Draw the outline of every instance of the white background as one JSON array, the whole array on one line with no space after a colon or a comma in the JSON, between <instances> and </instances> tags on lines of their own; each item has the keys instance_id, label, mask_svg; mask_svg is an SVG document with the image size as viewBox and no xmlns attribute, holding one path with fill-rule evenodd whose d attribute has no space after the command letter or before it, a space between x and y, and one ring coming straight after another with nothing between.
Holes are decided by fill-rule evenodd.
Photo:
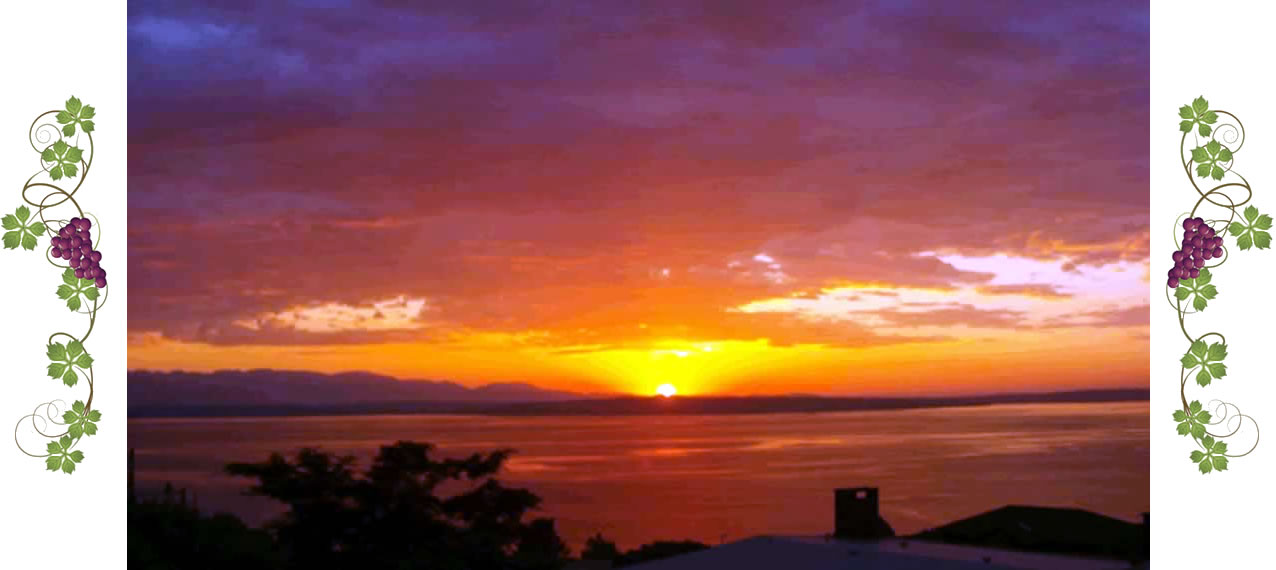
<instances>
[{"instance_id":1,"label":"white background","mask_svg":"<svg viewBox=\"0 0 1276 570\"><path fill-rule=\"evenodd\" d=\"M1271 515L1276 509L1276 403L1276 299L1272 288L1276 272L1276 249L1237 251L1230 235L1224 240L1232 255L1213 275L1220 294L1203 313L1186 317L1186 328L1194 336L1213 331L1224 333L1229 343L1228 376L1204 389L1189 382L1188 401L1218 399L1235 403L1267 433L1252 455L1232 460L1228 471L1202 475L1187 458L1195 447L1187 437L1177 435L1171 413L1181 405L1178 388L1179 360L1188 346L1177 324L1176 313L1165 301L1166 272L1172 265L1172 233L1181 239L1182 228L1172 228L1176 216L1191 209L1198 197L1179 163L1178 108L1203 94L1212 108L1227 110L1241 119L1246 136L1232 168L1247 179L1254 190L1253 204L1265 213L1276 215L1276 92L1272 88L1272 57L1276 52L1276 13L1257 2L1152 2L1151 43L1151 296L1151 500L1153 568L1274 568ZM1229 452L1242 452L1253 439L1232 438Z\"/></svg>"},{"instance_id":2,"label":"white background","mask_svg":"<svg viewBox=\"0 0 1276 570\"><path fill-rule=\"evenodd\" d=\"M87 346L96 360L94 408L103 411L98 434L79 443L86 458L73 475L45 471L44 460L25 456L15 448L11 432L18 419L40 403L60 399L70 402L88 396L84 380L72 389L46 376L45 340L58 330L83 334L89 318L71 313L55 293L61 274L43 258L48 236L42 237L37 251L0 250L0 419L8 432L0 438L0 512L0 568L35 568L52 564L85 562L96 568L124 568L126 552L126 250L126 17L125 2L6 2L0 10L0 70L4 77L0 108L0 212L11 213L20 205L22 184L40 169L39 155L28 144L27 131L38 113L61 108L71 94L97 109L93 171L75 198L101 220L103 265L109 272L110 300L101 311ZM52 215L70 218L58 209Z\"/></svg>"},{"instance_id":3,"label":"white background","mask_svg":"<svg viewBox=\"0 0 1276 570\"><path fill-rule=\"evenodd\" d=\"M1229 340L1229 375L1215 384L1189 393L1189 399L1235 401L1269 433L1252 455L1234 460L1228 472L1201 475L1187 458L1193 444L1176 433L1170 415L1178 405L1178 359L1187 347L1163 294L1176 215L1190 209L1196 197L1178 162L1177 108L1204 94L1213 107L1234 112L1245 123L1246 139L1233 167L1251 182L1259 209L1276 215L1276 90L1272 90L1271 54L1276 54L1275 13L1257 3L1156 1L1152 3L1151 130L1151 410L1151 493L1153 568L1263 567L1271 563L1270 514L1276 511L1276 493L1271 487L1276 471L1276 337L1276 250L1236 252L1215 274L1220 294L1204 314L1188 317L1189 332L1221 331ZM98 568L123 568L126 551L126 425L125 378L126 326L126 14L124 2L62 2L54 9L37 3L7 3L0 15L0 39L5 87L0 116L0 210L6 213L17 207L22 182L40 166L25 137L31 120L41 111L57 108L72 93L98 109L94 171L79 196L82 204L102 220L105 267L110 271L111 303L100 313L91 344L98 377L95 401L104 414L99 433L81 443L87 458L74 475L45 472L43 464L0 440L1 496L0 567L47 563L72 554L88 556ZM10 426L37 404L57 398L69 401L84 397L84 385L69 389L45 376L44 341L50 332L83 325L54 295L59 275L36 253L0 249L0 418ZM1143 141L1132 141L1131 149L1143 148Z\"/></svg>"}]
</instances>

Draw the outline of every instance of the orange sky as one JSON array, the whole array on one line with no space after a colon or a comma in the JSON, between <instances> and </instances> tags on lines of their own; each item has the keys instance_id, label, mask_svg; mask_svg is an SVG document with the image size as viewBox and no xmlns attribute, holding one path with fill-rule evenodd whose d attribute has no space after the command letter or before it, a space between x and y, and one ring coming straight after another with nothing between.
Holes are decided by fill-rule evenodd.
<instances>
[{"instance_id":1,"label":"orange sky","mask_svg":"<svg viewBox=\"0 0 1276 570\"><path fill-rule=\"evenodd\" d=\"M671 18L636 7L611 7L570 20L472 7L445 14L405 10L369 36L346 24L361 15L318 10L266 30L251 26L258 16L210 7L160 7L130 23L130 81L129 217L130 369L264 368L379 372L403 378L448 379L471 385L513 380L569 390L649 394L668 381L683 394L763 393L914 394L1141 386L1147 382L1147 154L1147 104L1146 14L1095 28L1082 11L1024 4L1007 27L970 8L918 19L883 5L843 14L836 5L797 11L742 4L731 18L694 11Z\"/></svg>"}]
</instances>

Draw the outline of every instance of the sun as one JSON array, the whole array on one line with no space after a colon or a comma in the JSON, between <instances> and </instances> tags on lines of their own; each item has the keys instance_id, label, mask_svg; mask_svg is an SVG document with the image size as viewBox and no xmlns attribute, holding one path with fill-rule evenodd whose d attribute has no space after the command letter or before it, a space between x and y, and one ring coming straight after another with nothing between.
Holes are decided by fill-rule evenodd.
<instances>
[{"instance_id":1,"label":"sun","mask_svg":"<svg viewBox=\"0 0 1276 570\"><path fill-rule=\"evenodd\" d=\"M677 391L674 385L666 383L661 385L657 388L656 392L660 395L667 398L674 396L677 392Z\"/></svg>"}]
</instances>

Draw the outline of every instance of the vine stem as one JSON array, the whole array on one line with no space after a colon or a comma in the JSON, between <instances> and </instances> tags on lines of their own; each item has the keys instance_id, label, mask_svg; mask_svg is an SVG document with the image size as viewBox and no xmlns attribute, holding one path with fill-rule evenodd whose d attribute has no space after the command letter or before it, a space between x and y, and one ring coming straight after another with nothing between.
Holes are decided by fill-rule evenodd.
<instances>
[{"instance_id":1,"label":"vine stem","mask_svg":"<svg viewBox=\"0 0 1276 570\"><path fill-rule=\"evenodd\" d=\"M49 220L44 213L55 207L69 203L82 219L86 214L75 197L89 176L96 153L91 132L85 131L83 123L77 117L72 124L80 128L74 134L72 148L79 148L81 134L87 138L87 152L82 152L78 160L79 176L70 190L58 185L36 180L40 175L51 172L41 156L40 162L41 170L27 179L21 191L21 198L24 203L36 207L35 217L42 223L50 238L54 238L53 221L63 224L70 223L65 220ZM28 418L32 421L32 426L39 435L53 439L66 438L76 424L63 422L58 420L59 404L66 405L61 399L36 406L32 413L20 418L15 426L14 437L15 445L26 455L39 458L53 457L55 453L34 454L23 448L17 432ZM43 152L38 144L47 144L46 149L57 143L64 143L69 136L46 118L62 111L55 110L41 113L33 120L28 132L28 142L38 154ZM63 336L79 345L83 354L88 354L85 344L94 330L97 312L104 306L109 288L93 298L93 307L84 312L75 309L74 312L89 315L89 326L80 339L67 332L55 332L48 337L48 344L53 345L56 338ZM94 368L91 364L84 368L89 392L78 422L84 422L93 408L95 376ZM59 445L61 451L57 455L65 461L72 461L66 455L84 438L85 432L73 437L68 445ZM50 189L37 203L27 194L33 189ZM41 425L69 426L60 433L46 433ZM50 256L51 247L45 251L45 259L57 268L71 269L55 262ZM93 216L98 232L100 246L102 234L99 220ZM69 359L67 365L73 374L76 367L74 359ZM76 297L84 293L77 286ZM71 98L68 102L68 110L72 109ZM51 137L46 129L53 129ZM74 469L62 469L68 473ZM79 115L78 109L73 115Z\"/></svg>"},{"instance_id":2,"label":"vine stem","mask_svg":"<svg viewBox=\"0 0 1276 570\"><path fill-rule=\"evenodd\" d=\"M1244 126L1236 116L1226 111L1208 110L1197 114L1192 126L1199 122L1204 127L1203 117L1207 114L1219 114L1229 116L1236 124L1221 123L1206 136L1211 142L1202 146L1200 138L1195 139L1199 150L1201 146L1207 147L1206 151L1213 160L1208 163L1214 170L1209 174L1214 177L1220 171L1224 173L1215 179L1221 181L1226 174L1234 175L1241 182L1228 182L1216 185L1208 190L1203 190L1192 173L1191 165L1199 158L1196 153L1189 155L1186 151L1188 134L1195 132L1190 129L1184 132L1180 140L1180 159L1186 176L1199 196L1185 219L1198 218L1197 213L1205 203L1227 209L1228 213L1227 220L1213 219L1206 222L1206 227L1218 234L1225 234L1240 214L1237 209L1253 200L1253 191L1247 179L1232 170L1235 155L1244 144ZM1260 434L1257 423L1250 416L1240 413L1239 407L1215 399L1221 406L1214 408L1215 415L1221 413L1216 421L1207 425L1223 424L1227 430L1233 417L1236 421L1236 428L1226 434L1216 434L1206 429L1202 438L1192 437L1193 442L1206 453L1205 458L1201 459L1202 473L1206 473L1213 467L1205 463L1212 461L1209 457L1242 457L1249 454L1257 447ZM1198 376L1208 378L1214 374L1213 369L1206 366L1209 362L1206 356L1196 353L1194 348L1211 336L1217 336L1222 347L1226 347L1227 342L1223 333L1209 332L1194 339L1186 329L1185 318L1189 312L1183 305L1183 301L1192 293L1201 295L1201 290L1195 284L1188 294L1182 297L1175 293L1172 305L1177 314L1180 330L1189 344L1188 355L1196 354L1198 360L1192 360L1185 356L1180 375L1180 398L1185 413L1192 417L1191 406L1186 398L1186 386L1191 372L1199 366L1202 370ZM1210 437L1214 441L1233 436L1241 430L1247 418L1255 425L1255 441L1253 447L1241 454L1214 453L1214 443L1207 449L1203 437ZM1221 167L1217 158L1222 156L1218 136L1222 128L1233 128L1239 135L1239 142L1234 150L1223 147L1231 156L1225 167ZM1243 200L1237 201L1226 191L1231 188L1241 188L1245 190L1246 194ZM1230 258L1230 247L1224 249L1223 258L1215 264L1202 268L1203 270L1220 266ZM1181 214L1176 221L1176 227L1173 233L1177 249L1178 245L1178 226L1184 218ZM1236 409L1236 413L1228 418L1229 405ZM1215 229L1215 224L1222 223L1222 229ZM1206 106L1204 99L1200 98L1201 106ZM1167 301L1169 298L1169 289L1167 289ZM1202 306L1193 313L1204 309ZM1188 362L1196 362L1191 367ZM1200 402L1192 402L1198 406ZM1198 302L1204 300L1203 296Z\"/></svg>"}]
</instances>

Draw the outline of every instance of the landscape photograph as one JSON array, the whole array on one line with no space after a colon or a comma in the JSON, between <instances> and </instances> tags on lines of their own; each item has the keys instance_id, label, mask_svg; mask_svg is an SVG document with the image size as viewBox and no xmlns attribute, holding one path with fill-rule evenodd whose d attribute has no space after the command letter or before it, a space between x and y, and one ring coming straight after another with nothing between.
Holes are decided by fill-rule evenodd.
<instances>
[{"instance_id":1,"label":"landscape photograph","mask_svg":"<svg viewBox=\"0 0 1276 570\"><path fill-rule=\"evenodd\" d=\"M387 2L130 2L128 6L128 407L130 568L536 568L844 568L849 555L868 568L1146 568L1149 517L1148 8L1146 3L676 2Z\"/></svg>"}]
</instances>

